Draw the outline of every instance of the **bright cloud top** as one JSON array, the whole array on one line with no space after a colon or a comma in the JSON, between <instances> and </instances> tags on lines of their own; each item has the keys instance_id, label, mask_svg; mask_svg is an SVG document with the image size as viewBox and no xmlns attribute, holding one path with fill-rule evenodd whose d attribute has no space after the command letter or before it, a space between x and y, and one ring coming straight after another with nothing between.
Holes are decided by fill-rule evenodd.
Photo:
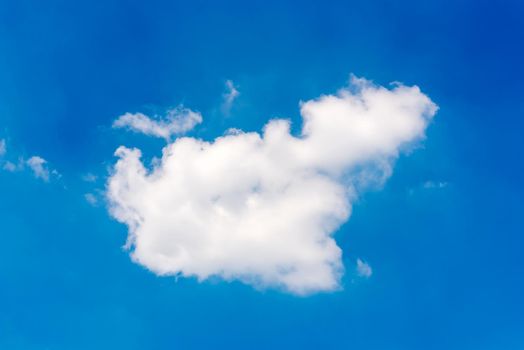
<instances>
[{"instance_id":1,"label":"bright cloud top","mask_svg":"<svg viewBox=\"0 0 524 350\"><path fill-rule=\"evenodd\" d=\"M415 86L409 87L398 84L391 89L376 86L365 80L353 78L350 86L341 90L335 95L327 95L301 103L302 131L298 137L291 134L289 120L269 120L261 134L253 132L228 134L209 142L187 137L178 139L164 147L162 157L152 169L147 169L141 161L141 150L121 147L115 152L119 158L108 181L107 192L111 215L129 227L128 247L132 247L132 259L159 275L195 276L201 281L215 275L226 280L238 280L259 288L272 287L281 288L295 294L305 294L339 289L343 269L342 252L331 235L350 217L352 202L363 186L382 181L391 173L392 164L402 150L413 143L424 138L425 129L438 107Z\"/></svg>"},{"instance_id":2,"label":"bright cloud top","mask_svg":"<svg viewBox=\"0 0 524 350\"><path fill-rule=\"evenodd\" d=\"M141 113L126 113L113 122L113 128L124 128L151 136L162 138L170 140L172 136L183 134L191 130L197 125L202 122L202 117L200 113L191 110L180 106L176 108L168 110L165 117L161 118L157 117L151 118Z\"/></svg>"}]
</instances>

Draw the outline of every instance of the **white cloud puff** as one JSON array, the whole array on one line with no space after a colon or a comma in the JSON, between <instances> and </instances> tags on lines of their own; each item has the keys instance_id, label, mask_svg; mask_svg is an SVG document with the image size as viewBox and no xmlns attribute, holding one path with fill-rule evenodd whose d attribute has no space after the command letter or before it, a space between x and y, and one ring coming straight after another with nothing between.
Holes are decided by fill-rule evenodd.
<instances>
[{"instance_id":1,"label":"white cloud puff","mask_svg":"<svg viewBox=\"0 0 524 350\"><path fill-rule=\"evenodd\" d=\"M178 139L164 147L162 157L150 170L142 164L140 150L121 147L115 152L119 158L107 183L107 196L111 215L129 227L128 246L133 260L159 275L194 276L202 281L215 275L229 281L235 279L259 288L275 287L300 295L339 289L343 271L342 254L332 235L350 216L352 203L363 186L383 181L390 175L393 163L403 149L424 137L426 127L437 110L436 105L415 86L409 87L398 84L390 89L374 85L366 80L353 78L351 85L335 94L301 103L302 130L299 136L291 135L289 120L269 120L261 134L237 132L220 137L211 142L186 137Z\"/></svg>"},{"instance_id":2,"label":"white cloud puff","mask_svg":"<svg viewBox=\"0 0 524 350\"><path fill-rule=\"evenodd\" d=\"M46 164L47 162L46 160L38 156L33 156L27 160L26 163L31 169L36 178L39 178L47 182L49 179L50 173L48 168Z\"/></svg>"},{"instance_id":3,"label":"white cloud puff","mask_svg":"<svg viewBox=\"0 0 524 350\"><path fill-rule=\"evenodd\" d=\"M179 135L187 132L191 130L197 125L202 122L202 117L200 113L191 110L180 106L176 108L168 110L165 116L162 118L157 117L151 118L141 113L126 113L115 120L113 124L113 128L124 128L147 135L167 139L165 140L170 140L173 135Z\"/></svg>"},{"instance_id":4,"label":"white cloud puff","mask_svg":"<svg viewBox=\"0 0 524 350\"><path fill-rule=\"evenodd\" d=\"M372 269L370 265L366 262L362 261L361 259L357 259L357 264L356 268L358 276L367 278L371 277L372 273Z\"/></svg>"}]
</instances>

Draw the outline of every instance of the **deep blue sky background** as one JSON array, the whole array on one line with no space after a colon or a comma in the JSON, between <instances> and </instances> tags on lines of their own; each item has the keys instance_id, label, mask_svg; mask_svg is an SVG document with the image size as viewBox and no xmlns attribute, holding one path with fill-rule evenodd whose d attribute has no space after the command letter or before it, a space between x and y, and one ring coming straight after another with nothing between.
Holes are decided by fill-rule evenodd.
<instances>
[{"instance_id":1,"label":"deep blue sky background","mask_svg":"<svg viewBox=\"0 0 524 350\"><path fill-rule=\"evenodd\" d=\"M0 137L8 140L6 158L39 154L63 175L48 184L33 178L29 172L0 172L0 349L281 349L524 349L523 156L524 5L518 1L319 1L315 2L87 1L0 1ZM270 117L290 117L299 128L298 102L332 92L345 84L351 72L383 84L395 81L419 85L440 107L423 148L398 161L394 174L383 190L366 194L355 207L351 220L336 234L346 265L344 291L301 298L274 291L260 292L239 283L205 282L160 278L131 262L123 248L127 228L110 219L103 205L91 208L82 195L103 188L114 150L121 144L143 148L148 156L158 155L163 142L111 129L112 120L124 112L152 111L182 104L202 112L205 121L193 134L210 140L230 127L258 131ZM232 79L242 93L227 118L219 111L225 79ZM358 256L369 262L375 272L369 280L357 278L353 267ZM100 176L95 184L83 182L80 177L90 171ZM424 189L425 181L446 182L445 188Z\"/></svg>"}]
</instances>

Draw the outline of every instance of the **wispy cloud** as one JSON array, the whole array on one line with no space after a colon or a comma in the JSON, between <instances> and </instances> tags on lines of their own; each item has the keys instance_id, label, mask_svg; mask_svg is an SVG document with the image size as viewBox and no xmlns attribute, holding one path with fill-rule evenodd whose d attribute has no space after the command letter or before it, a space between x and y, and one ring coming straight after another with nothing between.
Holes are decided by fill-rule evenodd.
<instances>
[{"instance_id":1,"label":"wispy cloud","mask_svg":"<svg viewBox=\"0 0 524 350\"><path fill-rule=\"evenodd\" d=\"M422 193L425 191L432 191L441 190L446 188L449 186L449 182L445 181L444 181L427 180L415 186L407 188L407 192L409 196L413 196L417 193Z\"/></svg>"},{"instance_id":2,"label":"wispy cloud","mask_svg":"<svg viewBox=\"0 0 524 350\"><path fill-rule=\"evenodd\" d=\"M9 161L5 161L2 167L3 169L7 171L12 172L20 171L24 169L25 163L24 159L20 157L16 163Z\"/></svg>"},{"instance_id":3,"label":"wispy cloud","mask_svg":"<svg viewBox=\"0 0 524 350\"><path fill-rule=\"evenodd\" d=\"M3 169L10 172L15 172L17 169L17 165L9 161L6 161L3 165Z\"/></svg>"},{"instance_id":4,"label":"wispy cloud","mask_svg":"<svg viewBox=\"0 0 524 350\"><path fill-rule=\"evenodd\" d=\"M5 155L6 153L6 143L5 139L0 139L0 157Z\"/></svg>"},{"instance_id":5,"label":"wispy cloud","mask_svg":"<svg viewBox=\"0 0 524 350\"><path fill-rule=\"evenodd\" d=\"M367 278L371 277L371 276L373 272L371 267L368 263L363 261L359 258L357 261L356 269L358 276Z\"/></svg>"},{"instance_id":6,"label":"wispy cloud","mask_svg":"<svg viewBox=\"0 0 524 350\"><path fill-rule=\"evenodd\" d=\"M44 159L38 156L33 156L27 160L26 163L30 168L33 172L34 176L41 179L45 181L49 181L50 172L47 166L47 161Z\"/></svg>"},{"instance_id":7,"label":"wispy cloud","mask_svg":"<svg viewBox=\"0 0 524 350\"><path fill-rule=\"evenodd\" d=\"M97 178L97 176L91 173L87 173L87 174L82 175L82 180L86 182L90 182L91 183L96 182Z\"/></svg>"},{"instance_id":8,"label":"wispy cloud","mask_svg":"<svg viewBox=\"0 0 524 350\"><path fill-rule=\"evenodd\" d=\"M0 160L1 169L5 171L11 172L15 172L22 171L28 167L32 172L35 177L41 179L47 183L53 175L58 178L61 177L57 170L49 169L48 163L44 158L35 155L30 157L29 159L25 159L20 155L16 161L5 159ZM6 156L7 152L6 143L5 139L0 139L0 156L2 157ZM8 154L11 155L12 151Z\"/></svg>"},{"instance_id":9,"label":"wispy cloud","mask_svg":"<svg viewBox=\"0 0 524 350\"><path fill-rule=\"evenodd\" d=\"M191 130L197 125L202 122L202 117L200 113L181 106L168 110L164 117L154 116L153 118L141 113L126 113L115 120L113 124L113 128L125 128L132 131L155 137L164 138L167 142L175 135L183 134Z\"/></svg>"},{"instance_id":10,"label":"wispy cloud","mask_svg":"<svg viewBox=\"0 0 524 350\"><path fill-rule=\"evenodd\" d=\"M448 182L442 181L427 181L423 183L423 188L428 189L440 188L444 188L448 186Z\"/></svg>"},{"instance_id":11,"label":"wispy cloud","mask_svg":"<svg viewBox=\"0 0 524 350\"><path fill-rule=\"evenodd\" d=\"M98 200L96 195L92 193L87 193L83 195L85 199L90 205L95 206L97 206L98 202Z\"/></svg>"},{"instance_id":12,"label":"wispy cloud","mask_svg":"<svg viewBox=\"0 0 524 350\"><path fill-rule=\"evenodd\" d=\"M223 94L222 111L227 116L230 112L235 99L241 94L235 86L232 80L227 80L225 83L226 92Z\"/></svg>"}]
</instances>

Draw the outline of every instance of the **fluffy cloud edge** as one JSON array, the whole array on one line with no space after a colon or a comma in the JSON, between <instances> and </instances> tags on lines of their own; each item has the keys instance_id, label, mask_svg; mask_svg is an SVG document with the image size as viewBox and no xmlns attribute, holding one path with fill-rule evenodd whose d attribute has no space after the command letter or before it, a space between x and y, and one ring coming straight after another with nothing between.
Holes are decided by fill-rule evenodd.
<instances>
[{"instance_id":1,"label":"fluffy cloud edge","mask_svg":"<svg viewBox=\"0 0 524 350\"><path fill-rule=\"evenodd\" d=\"M186 137L175 140L164 148L162 159L151 169L146 169L140 160L140 150L121 147L115 153L119 158L108 181L106 194L110 205L109 209L112 216L128 226L132 259L159 275L194 276L202 281L214 275L229 280L236 279L259 288L274 287L299 295L339 289L343 269L342 254L332 235L349 217L356 190L370 183L382 183L391 175L393 163L405 146L424 139L426 128L437 110L437 106L415 86L408 87L398 83L390 90L365 80L353 77L350 87L341 89L336 95L326 95L301 103L302 133L297 137L291 135L289 120L270 120L262 133L236 131L209 142Z\"/></svg>"}]
</instances>

